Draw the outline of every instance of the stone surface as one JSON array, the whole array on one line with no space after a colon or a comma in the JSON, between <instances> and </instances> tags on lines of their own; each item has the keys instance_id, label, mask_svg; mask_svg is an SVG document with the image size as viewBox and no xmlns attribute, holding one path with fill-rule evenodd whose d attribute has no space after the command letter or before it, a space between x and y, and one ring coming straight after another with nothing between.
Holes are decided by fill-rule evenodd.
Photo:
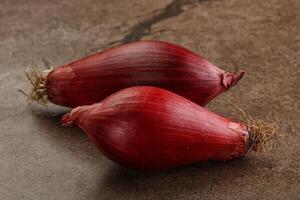
<instances>
[{"instance_id":1,"label":"stone surface","mask_svg":"<svg viewBox=\"0 0 300 200\"><path fill-rule=\"evenodd\" d=\"M192 1L164 0L156 1L144 0L140 1L124 0L51 1L29 0L0 0L0 169L0 200L25 199L92 199L256 199L300 199L300 175L299 90L300 36L300 0L204 0ZM238 85L209 104L208 108L229 117L233 103L239 105L248 112L262 119L271 120L275 117L281 128L277 147L270 151L257 155L251 154L246 158L229 162L200 164L152 173L144 173L122 168L103 157L80 129L61 128L58 116L52 116L49 112L62 111L52 106L47 110L35 104L26 102L26 98L17 92L18 88L29 92L30 87L24 76L23 72L29 65L37 64L41 69L58 66L102 49L118 44L140 39L159 39L181 44L198 52L225 70L232 71L242 68L246 70L246 75Z\"/></svg>"}]
</instances>

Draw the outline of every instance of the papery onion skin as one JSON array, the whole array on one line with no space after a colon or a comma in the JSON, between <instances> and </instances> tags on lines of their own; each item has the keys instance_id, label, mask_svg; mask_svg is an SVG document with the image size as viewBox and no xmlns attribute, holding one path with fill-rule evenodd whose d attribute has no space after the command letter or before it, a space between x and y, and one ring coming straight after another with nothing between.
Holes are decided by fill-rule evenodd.
<instances>
[{"instance_id":1,"label":"papery onion skin","mask_svg":"<svg viewBox=\"0 0 300 200\"><path fill-rule=\"evenodd\" d=\"M204 105L218 95L237 83L242 77L244 73L243 71L236 73L228 73L215 66L200 56L180 46L165 42L157 41L139 41L115 47L95 54L63 66L57 68L48 74L46 78L46 92L50 101L56 104L71 107L93 104L122 89L133 86L154 86L163 88L169 90L187 98L200 105Z\"/></svg>"},{"instance_id":2,"label":"papery onion skin","mask_svg":"<svg viewBox=\"0 0 300 200\"><path fill-rule=\"evenodd\" d=\"M211 160L227 160L245 155L249 149L249 134L246 125L229 120L214 113L194 103L187 99L166 90L154 87L140 86L124 89L110 96L101 102L93 105L77 107L63 117L62 122L64 126L69 126L75 124L85 131L94 144L110 159L126 167L146 170L161 169L190 164Z\"/></svg>"}]
</instances>

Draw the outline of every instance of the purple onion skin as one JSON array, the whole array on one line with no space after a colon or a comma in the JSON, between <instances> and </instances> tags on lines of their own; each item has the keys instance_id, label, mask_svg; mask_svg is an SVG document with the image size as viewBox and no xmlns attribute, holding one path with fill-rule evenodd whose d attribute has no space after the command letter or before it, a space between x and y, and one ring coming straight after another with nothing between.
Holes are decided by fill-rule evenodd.
<instances>
[{"instance_id":1,"label":"purple onion skin","mask_svg":"<svg viewBox=\"0 0 300 200\"><path fill-rule=\"evenodd\" d=\"M110 159L126 167L144 170L151 170L162 169L179 166L211 160L227 160L239 157L243 157L249 150L249 133L245 124L232 121L216 114L178 95L163 89L152 87L140 86L138 87L133 87L122 90L108 97L100 103L86 106L81 106L74 109L62 118L62 122L64 126L70 126L74 124L84 130L94 144Z\"/></svg>"},{"instance_id":2,"label":"purple onion skin","mask_svg":"<svg viewBox=\"0 0 300 200\"><path fill-rule=\"evenodd\" d=\"M219 94L227 90L238 82L244 74L243 70L237 73L228 73L210 63L205 59L187 49L177 45L165 42L155 41L140 41L118 46L81 59L66 65L57 68L48 74L46 82L46 90L49 100L56 104L70 107L74 107L84 105L89 105L102 100L112 94L122 89L133 86L154 86L166 89L182 96L198 104L203 106Z\"/></svg>"}]
</instances>

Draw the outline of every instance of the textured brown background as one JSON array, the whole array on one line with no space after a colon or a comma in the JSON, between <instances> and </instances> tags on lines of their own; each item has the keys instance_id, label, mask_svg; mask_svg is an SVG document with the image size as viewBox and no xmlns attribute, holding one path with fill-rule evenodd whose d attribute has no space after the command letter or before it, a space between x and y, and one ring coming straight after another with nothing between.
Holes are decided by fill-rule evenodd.
<instances>
[{"instance_id":1,"label":"textured brown background","mask_svg":"<svg viewBox=\"0 0 300 200\"><path fill-rule=\"evenodd\" d=\"M300 0L205 0L191 1L163 0L157 1L141 0L74 0L70 1L50 0L0 0L0 199L60 199L201 199L300 199L300 160L299 105L300 21L299 16ZM260 155L251 155L244 159L223 163L198 164L154 173L143 173L124 169L103 157L80 129L67 129L60 126L59 117L53 117L44 109L37 105L28 103L22 95L17 93L17 89L30 90L22 70L35 63L43 70L48 66L57 66L105 48L138 39L156 39L169 41L183 45L198 52L225 70L232 71L242 68L246 70L246 75L238 85L212 102L208 107L226 116L230 115L231 102L242 106L246 111L266 120L271 120L275 114L281 127L278 147Z\"/></svg>"}]
</instances>

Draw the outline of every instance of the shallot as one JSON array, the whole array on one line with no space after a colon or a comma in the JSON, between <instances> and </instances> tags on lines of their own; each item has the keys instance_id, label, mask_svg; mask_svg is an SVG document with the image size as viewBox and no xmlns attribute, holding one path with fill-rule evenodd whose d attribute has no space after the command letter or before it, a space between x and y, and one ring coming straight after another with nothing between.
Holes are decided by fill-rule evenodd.
<instances>
[{"instance_id":1,"label":"shallot","mask_svg":"<svg viewBox=\"0 0 300 200\"><path fill-rule=\"evenodd\" d=\"M70 107L93 104L122 89L133 86L154 86L164 88L180 95L200 105L205 105L211 100L219 94L227 90L238 82L243 77L244 71L233 73L226 72L190 50L174 44L158 41L139 41L114 47L87 57L42 73L36 70L27 73L27 77L31 81L33 88L30 99L43 103L51 102L60 105Z\"/></svg>"},{"instance_id":2,"label":"shallot","mask_svg":"<svg viewBox=\"0 0 300 200\"><path fill-rule=\"evenodd\" d=\"M276 132L274 126L266 123L254 121L242 122L236 122L216 114L204 108L185 98L166 90L154 87L144 86L138 86L122 90L108 97L101 102L91 105L77 107L63 117L62 122L64 126L70 126L74 124L84 130L91 140L108 158L126 167L147 170L160 169L178 166L210 160L227 160L244 156L251 150L258 150L261 145L270 140L271 136Z\"/></svg>"}]
</instances>

